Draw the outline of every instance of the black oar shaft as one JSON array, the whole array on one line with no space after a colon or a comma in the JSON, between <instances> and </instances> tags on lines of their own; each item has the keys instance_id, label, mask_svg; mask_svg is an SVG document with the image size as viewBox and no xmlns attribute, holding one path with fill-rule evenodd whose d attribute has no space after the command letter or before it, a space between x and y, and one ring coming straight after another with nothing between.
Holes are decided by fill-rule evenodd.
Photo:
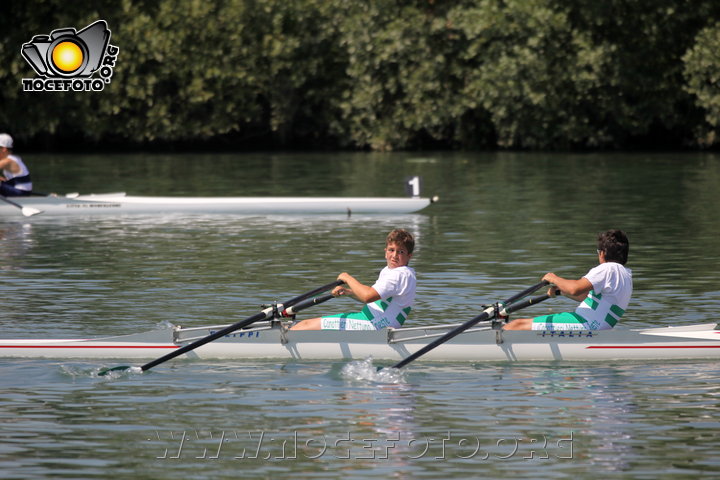
<instances>
[{"instance_id":1,"label":"black oar shaft","mask_svg":"<svg viewBox=\"0 0 720 480\"><path fill-rule=\"evenodd\" d=\"M214 340L253 323L268 318L272 313L272 308L268 308L253 316L224 328L214 333L185 346L171 352L159 358L141 366L141 370L145 371L161 363L165 362Z\"/></svg>"},{"instance_id":2,"label":"black oar shaft","mask_svg":"<svg viewBox=\"0 0 720 480\"><path fill-rule=\"evenodd\" d=\"M35 208L31 207L24 206L18 203L8 199L7 197L0 195L0 201L4 202L17 208L21 210L22 214L27 217L32 216L36 214L42 213L42 211Z\"/></svg>"},{"instance_id":3,"label":"black oar shaft","mask_svg":"<svg viewBox=\"0 0 720 480\"><path fill-rule=\"evenodd\" d=\"M440 345L450 340L479 322L493 318L495 314L494 306L486 309L483 313L457 327L441 337L424 346L419 350L394 365L393 368L401 368ZM540 302L550 297L547 294L539 297L529 299L515 305L509 305L503 309L500 313L504 315L520 309ZM510 304L515 301L526 296L544 286L550 283L546 281L543 281L507 299L503 304Z\"/></svg>"},{"instance_id":4,"label":"black oar shaft","mask_svg":"<svg viewBox=\"0 0 720 480\"><path fill-rule=\"evenodd\" d=\"M503 302L503 305L508 305L534 292L540 288L549 284L545 279L537 284L530 287L515 295L514 295Z\"/></svg>"},{"instance_id":5,"label":"black oar shaft","mask_svg":"<svg viewBox=\"0 0 720 480\"><path fill-rule=\"evenodd\" d=\"M305 309L325 302L335 297L331 294L327 294L322 296L311 298L298 303L291 307L287 308L282 312L283 316L291 316Z\"/></svg>"},{"instance_id":6,"label":"black oar shaft","mask_svg":"<svg viewBox=\"0 0 720 480\"><path fill-rule=\"evenodd\" d=\"M286 309L304 300L343 284L344 282L340 280L336 280L325 285L317 288L311 291L304 294L298 296L282 304Z\"/></svg>"},{"instance_id":7,"label":"black oar shaft","mask_svg":"<svg viewBox=\"0 0 720 480\"><path fill-rule=\"evenodd\" d=\"M493 309L487 309L481 314L457 327L441 337L433 341L394 365L393 368L401 368L443 343L448 341L479 322L490 319L493 315Z\"/></svg>"},{"instance_id":8,"label":"black oar shaft","mask_svg":"<svg viewBox=\"0 0 720 480\"><path fill-rule=\"evenodd\" d=\"M508 315L513 312L541 302L551 298L551 296L547 294L533 297L518 303L513 304L503 309L502 309L501 313L503 316Z\"/></svg>"},{"instance_id":9,"label":"black oar shaft","mask_svg":"<svg viewBox=\"0 0 720 480\"><path fill-rule=\"evenodd\" d=\"M235 323L194 342L169 353L140 367L144 371L197 348L219 338L251 324L271 317L275 311L275 307L269 307L255 315ZM283 304L282 308L286 309L307 299L341 284L345 282L337 280L328 284L296 297ZM304 308L312 305L307 304Z\"/></svg>"},{"instance_id":10,"label":"black oar shaft","mask_svg":"<svg viewBox=\"0 0 720 480\"><path fill-rule=\"evenodd\" d=\"M0 196L0 201L2 201L16 207L20 209L24 208L23 206L15 202L10 200L6 197L4 196Z\"/></svg>"}]
</instances>

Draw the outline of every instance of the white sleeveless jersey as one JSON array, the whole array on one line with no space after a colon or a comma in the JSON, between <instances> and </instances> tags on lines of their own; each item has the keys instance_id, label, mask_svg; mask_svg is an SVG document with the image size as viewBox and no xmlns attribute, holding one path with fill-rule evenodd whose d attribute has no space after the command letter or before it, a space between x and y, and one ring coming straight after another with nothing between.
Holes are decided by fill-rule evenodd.
<instances>
[{"instance_id":1,"label":"white sleeveless jersey","mask_svg":"<svg viewBox=\"0 0 720 480\"><path fill-rule=\"evenodd\" d=\"M6 179L6 181L10 181L14 178L24 177L29 175L29 170L24 163L20 157L16 155L9 155L8 157L16 163L20 168L20 172L16 173L13 173L8 170L3 169L3 175ZM30 191L32 190L32 182L11 182L16 189Z\"/></svg>"}]
</instances>

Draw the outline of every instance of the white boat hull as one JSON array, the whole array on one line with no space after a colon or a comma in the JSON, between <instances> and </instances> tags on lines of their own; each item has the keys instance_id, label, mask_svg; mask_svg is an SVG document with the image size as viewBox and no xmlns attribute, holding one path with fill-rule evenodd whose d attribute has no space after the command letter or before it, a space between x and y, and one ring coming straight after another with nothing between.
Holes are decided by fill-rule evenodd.
<instances>
[{"instance_id":1,"label":"white boat hull","mask_svg":"<svg viewBox=\"0 0 720 480\"><path fill-rule=\"evenodd\" d=\"M123 193L53 196L10 197L12 201L22 206L40 210L44 216L159 214L230 214L251 215L290 214L398 214L416 212L428 206L431 202L429 198L411 197L404 198L374 197L164 197L128 196ZM0 218L22 215L20 209L3 201L0 205Z\"/></svg>"},{"instance_id":2,"label":"white boat hull","mask_svg":"<svg viewBox=\"0 0 720 480\"><path fill-rule=\"evenodd\" d=\"M720 333L715 324L642 329L618 329L596 332L502 332L486 328L471 330L427 353L417 361L461 362L508 361L596 361L637 360L658 361L676 359L720 359ZM195 349L177 358L212 360L249 359L316 360L340 360L373 358L378 360L399 361L449 330L452 326L421 327L365 332L289 331L268 324L257 328L239 331ZM80 358L131 360L157 358L223 327L219 326L188 329L175 328L122 336L88 339L28 339L0 340L0 357L45 358L61 359Z\"/></svg>"}]
</instances>

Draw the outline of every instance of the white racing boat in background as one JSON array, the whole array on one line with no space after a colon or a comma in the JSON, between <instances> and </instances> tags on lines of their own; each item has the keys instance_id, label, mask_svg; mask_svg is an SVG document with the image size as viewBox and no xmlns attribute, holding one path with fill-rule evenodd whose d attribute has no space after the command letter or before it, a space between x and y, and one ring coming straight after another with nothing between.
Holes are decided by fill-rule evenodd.
<instances>
[{"instance_id":1,"label":"white racing boat in background","mask_svg":"<svg viewBox=\"0 0 720 480\"><path fill-rule=\"evenodd\" d=\"M124 192L84 195L73 193L62 195L36 195L5 198L0 196L0 218L22 215L27 217L40 214L44 216L126 215L135 214L229 214L252 215L293 214L402 214L418 212L439 199L437 197L421 198L419 189L421 181L419 177L410 177L406 182L407 197L180 197L158 196L128 196Z\"/></svg>"},{"instance_id":2,"label":"white racing boat in background","mask_svg":"<svg viewBox=\"0 0 720 480\"><path fill-rule=\"evenodd\" d=\"M235 214L252 215L285 214L397 214L417 212L437 199L414 197L403 198L397 197L167 197L129 196L124 193L82 195L12 197L12 202L23 208L23 214L29 210L31 215L41 214L49 216L155 214ZM0 206L0 218L5 217L18 216L21 211L14 205L3 202Z\"/></svg>"},{"instance_id":3,"label":"white racing boat in background","mask_svg":"<svg viewBox=\"0 0 720 480\"><path fill-rule=\"evenodd\" d=\"M689 326L633 329L621 327L603 331L567 331L549 332L497 330L488 325L472 328L423 355L423 361L449 362L520 361L603 361L628 360L661 361L676 359L720 359L720 326L713 323ZM446 334L460 324L365 331L288 331L286 322L271 320L253 324L250 328L237 330L177 357L182 359L221 360L250 359L313 360L341 360L373 358L377 360L398 361L406 358L432 341ZM68 359L72 358L105 359L149 359L166 354L220 330L226 326L187 328L176 327L120 336L78 339L0 339L0 357Z\"/></svg>"}]
</instances>

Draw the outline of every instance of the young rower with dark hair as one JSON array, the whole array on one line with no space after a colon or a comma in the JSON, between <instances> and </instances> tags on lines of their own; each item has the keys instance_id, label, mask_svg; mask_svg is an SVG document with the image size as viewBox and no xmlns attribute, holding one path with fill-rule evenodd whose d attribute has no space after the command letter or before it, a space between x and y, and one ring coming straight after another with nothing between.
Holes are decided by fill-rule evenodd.
<instances>
[{"instance_id":1,"label":"young rower with dark hair","mask_svg":"<svg viewBox=\"0 0 720 480\"><path fill-rule=\"evenodd\" d=\"M633 290L631 270L625 267L629 251L629 240L622 230L610 230L599 234L597 242L597 250L599 265L590 270L586 275L576 280L567 279L549 272L542 278L555 286L549 289L548 294L554 296L557 289L564 295L574 300L581 302L574 312L567 312L513 320L504 325L504 330L544 330L548 331L565 330L601 330L613 328L627 309Z\"/></svg>"},{"instance_id":2,"label":"young rower with dark hair","mask_svg":"<svg viewBox=\"0 0 720 480\"><path fill-rule=\"evenodd\" d=\"M334 296L350 295L366 305L360 312L338 314L303 320L294 325L290 330L377 330L388 327L400 328L407 318L415 298L416 282L415 270L408 266L413 253L415 243L412 234L402 229L395 229L386 236L385 254L386 266L380 273L378 278L372 286L364 285L345 271L336 278L346 283L332 290Z\"/></svg>"}]
</instances>

